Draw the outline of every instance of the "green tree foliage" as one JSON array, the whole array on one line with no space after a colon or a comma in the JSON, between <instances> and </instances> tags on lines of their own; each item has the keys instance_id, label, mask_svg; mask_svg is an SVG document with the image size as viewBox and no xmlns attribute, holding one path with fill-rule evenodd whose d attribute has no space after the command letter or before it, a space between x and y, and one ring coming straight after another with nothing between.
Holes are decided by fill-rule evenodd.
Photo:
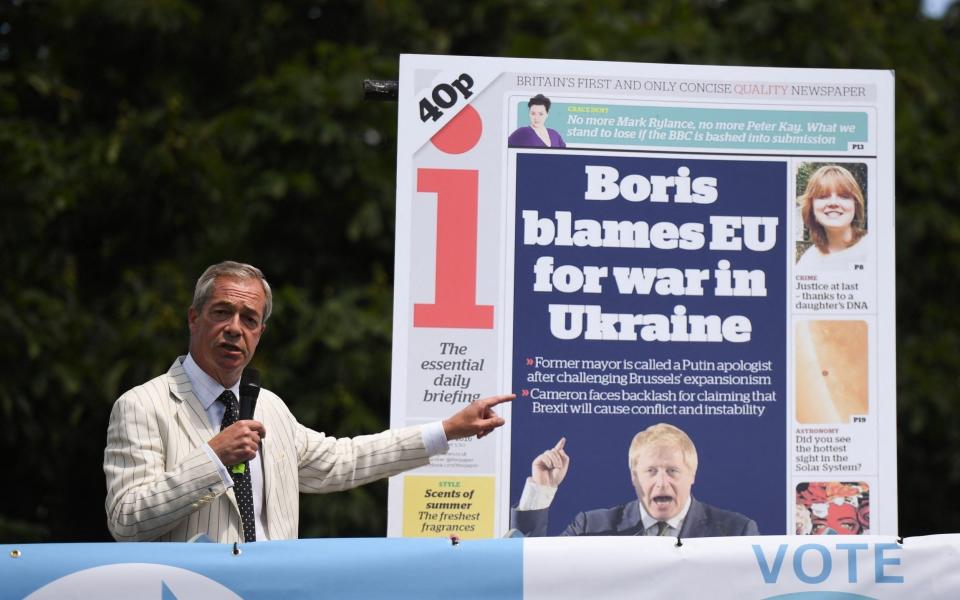
<instances>
[{"instance_id":1,"label":"green tree foliage","mask_svg":"<svg viewBox=\"0 0 960 600\"><path fill-rule=\"evenodd\" d=\"M960 410L953 404L960 332L952 272L960 260L960 135L960 7L939 20L923 18L916 1L720 0L473 1L405 0L229 2L225 0L0 0L0 328L6 335L0 347L0 442L13 486L0 503L0 541L106 540L101 463L108 410L119 393L164 371L186 345L185 317L194 279L210 262L232 257L260 265L276 287L276 309L256 359L269 387L282 393L303 423L339 436L374 431L385 426L388 410L396 105L362 100L361 79L396 78L399 52L715 64L897 69L897 225L901 532L907 535L960 530L952 499L960 493ZM380 483L350 493L303 498L301 536L382 535L386 486ZM912 491L928 488L922 513L912 510Z\"/></svg>"}]
</instances>

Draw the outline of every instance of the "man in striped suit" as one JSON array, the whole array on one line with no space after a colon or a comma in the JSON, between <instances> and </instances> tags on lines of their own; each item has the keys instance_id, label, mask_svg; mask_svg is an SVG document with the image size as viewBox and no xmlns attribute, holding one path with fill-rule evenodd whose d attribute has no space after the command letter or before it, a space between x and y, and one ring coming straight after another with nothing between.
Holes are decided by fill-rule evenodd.
<instances>
[{"instance_id":1,"label":"man in striped suit","mask_svg":"<svg viewBox=\"0 0 960 600\"><path fill-rule=\"evenodd\" d=\"M186 541L202 533L217 542L292 539L298 536L299 492L327 492L347 489L427 464L430 456L446 452L448 440L487 434L505 422L492 410L495 405L513 398L512 394L479 399L444 421L347 439L335 439L300 425L280 398L266 389L260 391L253 419L238 420L220 430L226 407L222 397L227 389L237 396L241 374L252 358L272 309L272 293L259 268L229 261L210 266L198 280L188 318L190 334L189 355L176 358L168 372L126 392L116 401L110 418L104 460L107 487L106 508L110 532L119 541ZM255 518L254 532L245 532L230 467L247 464Z\"/></svg>"}]
</instances>

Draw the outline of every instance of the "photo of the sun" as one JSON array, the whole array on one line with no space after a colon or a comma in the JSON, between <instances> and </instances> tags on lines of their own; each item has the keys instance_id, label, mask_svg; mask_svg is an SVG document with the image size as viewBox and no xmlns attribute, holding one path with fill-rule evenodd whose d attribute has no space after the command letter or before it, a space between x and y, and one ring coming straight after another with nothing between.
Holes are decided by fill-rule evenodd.
<instances>
[{"instance_id":1,"label":"photo of the sun","mask_svg":"<svg viewBox=\"0 0 960 600\"><path fill-rule=\"evenodd\" d=\"M866 321L826 320L797 321L795 330L796 392L796 415L798 423L850 423L853 416L862 416L868 413L868 364L867 350L868 334Z\"/></svg>"}]
</instances>

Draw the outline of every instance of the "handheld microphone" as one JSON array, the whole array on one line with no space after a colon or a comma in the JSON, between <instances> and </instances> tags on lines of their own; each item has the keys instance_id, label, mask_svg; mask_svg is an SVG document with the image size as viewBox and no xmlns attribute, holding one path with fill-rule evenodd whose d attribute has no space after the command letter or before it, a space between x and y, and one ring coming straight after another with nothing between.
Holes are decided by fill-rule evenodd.
<instances>
[{"instance_id":1,"label":"handheld microphone","mask_svg":"<svg viewBox=\"0 0 960 600\"><path fill-rule=\"evenodd\" d=\"M239 420L248 420L253 418L257 400L260 390L260 377L259 372L255 369L247 367L242 374L239 389Z\"/></svg>"},{"instance_id":2,"label":"handheld microphone","mask_svg":"<svg viewBox=\"0 0 960 600\"><path fill-rule=\"evenodd\" d=\"M259 372L252 368L246 368L242 374L239 389L239 413L238 420L247 420L252 419L260 389L260 379ZM231 472L235 474L241 474L245 472L247 468L247 461L230 467ZM260 446L262 449L262 440Z\"/></svg>"}]
</instances>

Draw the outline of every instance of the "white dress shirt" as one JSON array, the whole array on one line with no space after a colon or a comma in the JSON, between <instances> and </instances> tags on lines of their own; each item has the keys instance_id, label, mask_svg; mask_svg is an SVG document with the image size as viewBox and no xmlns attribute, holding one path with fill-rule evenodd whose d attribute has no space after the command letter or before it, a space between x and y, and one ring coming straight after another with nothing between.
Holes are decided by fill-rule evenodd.
<instances>
[{"instance_id":1,"label":"white dress shirt","mask_svg":"<svg viewBox=\"0 0 960 600\"><path fill-rule=\"evenodd\" d=\"M691 497L688 496L687 500L681 511L676 515L666 521L668 526L662 535L676 537L681 530L686 516L691 506ZM657 519L649 515L641 501L639 505L641 515L641 519L644 527L644 535L651 536L658 536Z\"/></svg>"}]
</instances>

